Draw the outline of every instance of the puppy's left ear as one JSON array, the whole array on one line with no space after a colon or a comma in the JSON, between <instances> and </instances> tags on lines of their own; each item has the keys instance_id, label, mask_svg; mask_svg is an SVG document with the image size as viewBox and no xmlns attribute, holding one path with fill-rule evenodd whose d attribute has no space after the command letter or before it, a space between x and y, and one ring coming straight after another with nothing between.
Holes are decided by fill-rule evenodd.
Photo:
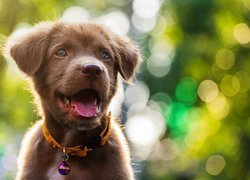
<instances>
[{"instance_id":1,"label":"puppy's left ear","mask_svg":"<svg viewBox=\"0 0 250 180\"><path fill-rule=\"evenodd\" d=\"M117 63L117 67L119 72L123 78L125 80L129 82L130 82L134 75L138 67L141 62L141 57L140 52L138 48L135 44L135 43L128 39L124 39L120 38L115 42L117 43L116 47L117 51L115 56L116 56Z\"/></svg>"},{"instance_id":2,"label":"puppy's left ear","mask_svg":"<svg viewBox=\"0 0 250 180\"><path fill-rule=\"evenodd\" d=\"M5 48L5 52L6 56L9 56L13 58L21 71L22 71L29 76L31 76L37 72L43 61L48 42L49 40L48 35L52 26L50 23L40 23L34 27L28 32L24 35L20 36L14 35L14 37L10 37Z\"/></svg>"}]
</instances>

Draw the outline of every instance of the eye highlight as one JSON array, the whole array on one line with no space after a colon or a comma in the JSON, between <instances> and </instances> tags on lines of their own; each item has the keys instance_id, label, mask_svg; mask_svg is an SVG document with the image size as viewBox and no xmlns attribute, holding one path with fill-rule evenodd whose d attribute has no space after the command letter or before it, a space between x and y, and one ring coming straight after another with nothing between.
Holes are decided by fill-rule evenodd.
<instances>
[{"instance_id":1,"label":"eye highlight","mask_svg":"<svg viewBox=\"0 0 250 180\"><path fill-rule=\"evenodd\" d=\"M68 55L66 49L65 48L61 48L57 50L55 54L57 57L66 57Z\"/></svg>"},{"instance_id":2,"label":"eye highlight","mask_svg":"<svg viewBox=\"0 0 250 180\"><path fill-rule=\"evenodd\" d=\"M108 51L106 50L102 50L100 53L100 58L103 60L107 60L111 59L111 57Z\"/></svg>"}]
</instances>

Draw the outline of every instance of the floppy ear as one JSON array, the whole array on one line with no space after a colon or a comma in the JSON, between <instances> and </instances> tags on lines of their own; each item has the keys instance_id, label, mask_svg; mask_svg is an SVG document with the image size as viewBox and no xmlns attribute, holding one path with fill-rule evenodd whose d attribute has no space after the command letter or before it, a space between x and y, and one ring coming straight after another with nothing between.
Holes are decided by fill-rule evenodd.
<instances>
[{"instance_id":1,"label":"floppy ear","mask_svg":"<svg viewBox=\"0 0 250 180\"><path fill-rule=\"evenodd\" d=\"M116 46L117 50L116 54L117 66L118 70L123 78L124 80L128 81L133 77L135 72L141 61L140 53L138 48L137 47L132 41L127 39L123 39L119 38L116 42L117 44Z\"/></svg>"},{"instance_id":2,"label":"floppy ear","mask_svg":"<svg viewBox=\"0 0 250 180\"><path fill-rule=\"evenodd\" d=\"M49 38L48 37L51 27L48 23L40 23L31 29L30 32L25 35L21 37L14 38L10 37L9 41L7 41L6 54L10 55L13 58L20 69L21 70L29 76L32 76L38 70L42 63L45 53Z\"/></svg>"}]
</instances>

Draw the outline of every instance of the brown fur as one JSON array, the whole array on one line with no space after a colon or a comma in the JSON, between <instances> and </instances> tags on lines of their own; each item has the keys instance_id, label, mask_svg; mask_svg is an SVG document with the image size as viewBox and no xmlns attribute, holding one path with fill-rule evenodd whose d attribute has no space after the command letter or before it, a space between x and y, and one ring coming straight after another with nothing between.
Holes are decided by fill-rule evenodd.
<instances>
[{"instance_id":1,"label":"brown fur","mask_svg":"<svg viewBox=\"0 0 250 180\"><path fill-rule=\"evenodd\" d=\"M70 175L65 176L58 175L57 168L61 161L60 152L49 145L42 134L41 127L41 123L46 123L48 129L54 138L63 146L75 146L81 144L85 144L101 132L105 122L104 118L107 111L109 103L116 91L117 85L117 76L119 72L125 80L131 79L139 63L140 57L139 53L135 45L131 41L123 39L102 26L94 24L72 24L60 22L39 23L34 27L29 34L11 43L7 50L16 62L19 68L31 78L35 91L39 97L42 109L43 120L38 122L27 132L23 141L19 157L17 179L82 179L86 180L117 179L121 180L134 179L133 173L130 160L130 156L126 141L121 131L119 123L113 119L112 132L110 137L105 145L94 150L88 154L85 158L71 156L68 163L71 167ZM79 91L87 88L92 88L98 91L101 101L101 111L96 118L89 121L87 120L77 119L70 114L68 110L61 107L62 105L58 99L58 94L62 94L70 96ZM101 76L95 77L82 76L81 67L90 63L96 65L102 70ZM55 56L55 52L62 46L67 50L68 56L63 58ZM110 60L101 60L99 54L103 49L107 50L110 55Z\"/></svg>"}]
</instances>

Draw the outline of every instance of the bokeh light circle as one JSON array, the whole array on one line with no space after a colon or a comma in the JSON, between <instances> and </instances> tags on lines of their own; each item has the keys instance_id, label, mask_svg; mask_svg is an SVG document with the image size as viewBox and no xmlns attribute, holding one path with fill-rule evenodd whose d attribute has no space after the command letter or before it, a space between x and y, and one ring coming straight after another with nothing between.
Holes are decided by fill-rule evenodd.
<instances>
[{"instance_id":1,"label":"bokeh light circle","mask_svg":"<svg viewBox=\"0 0 250 180\"><path fill-rule=\"evenodd\" d=\"M149 71L153 76L158 77L163 77L168 74L171 68L172 61L175 54L173 46L169 41L163 40L157 41L151 40L149 44L149 47L152 54L147 61L147 67Z\"/></svg>"},{"instance_id":2,"label":"bokeh light circle","mask_svg":"<svg viewBox=\"0 0 250 180\"><path fill-rule=\"evenodd\" d=\"M216 175L220 174L223 169L225 168L226 162L223 156L219 155L214 155L210 157L209 157L207 161L206 162L206 170L208 174L216 176L214 175Z\"/></svg>"},{"instance_id":3,"label":"bokeh light circle","mask_svg":"<svg viewBox=\"0 0 250 180\"><path fill-rule=\"evenodd\" d=\"M217 97L211 102L207 102L206 105L206 106L210 113L212 117L219 120L224 118L229 114L230 110L231 106L230 108L230 104L229 102L223 94L219 93Z\"/></svg>"},{"instance_id":4,"label":"bokeh light circle","mask_svg":"<svg viewBox=\"0 0 250 180\"><path fill-rule=\"evenodd\" d=\"M183 78L178 84L176 88L175 95L178 100L188 104L194 104L196 102L197 96L197 83L193 78L187 77L185 78Z\"/></svg>"},{"instance_id":5,"label":"bokeh light circle","mask_svg":"<svg viewBox=\"0 0 250 180\"><path fill-rule=\"evenodd\" d=\"M244 71L240 71L235 74L235 75L239 81L240 83L240 92L247 92L250 88L250 76L248 72Z\"/></svg>"},{"instance_id":6,"label":"bokeh light circle","mask_svg":"<svg viewBox=\"0 0 250 180\"><path fill-rule=\"evenodd\" d=\"M65 10L61 18L62 21L67 22L77 23L86 22L88 21L90 17L89 12L85 9L79 6L72 6Z\"/></svg>"},{"instance_id":7,"label":"bokeh light circle","mask_svg":"<svg viewBox=\"0 0 250 180\"><path fill-rule=\"evenodd\" d=\"M155 76L158 77L162 77L166 75L167 75L171 68L171 63L170 59L166 57L167 58L163 58L159 53L158 55L152 56L148 59L147 63L147 67L150 73Z\"/></svg>"},{"instance_id":8,"label":"bokeh light circle","mask_svg":"<svg viewBox=\"0 0 250 180\"><path fill-rule=\"evenodd\" d=\"M233 52L227 49L220 49L217 53L215 58L216 64L218 67L224 70L228 70L233 67L233 66L235 62L235 57Z\"/></svg>"},{"instance_id":9,"label":"bokeh light circle","mask_svg":"<svg viewBox=\"0 0 250 180\"><path fill-rule=\"evenodd\" d=\"M137 83L128 87L127 88L125 92L125 101L126 105L131 105L139 103L140 104L146 104L149 98L149 90L147 86L142 82L137 82Z\"/></svg>"},{"instance_id":10,"label":"bokeh light circle","mask_svg":"<svg viewBox=\"0 0 250 180\"><path fill-rule=\"evenodd\" d=\"M102 16L95 20L99 23L102 24L103 24L108 27L113 31L118 34L123 35L129 34L128 33L130 29L130 24L129 20L127 16L124 12L120 11L112 11Z\"/></svg>"},{"instance_id":11,"label":"bokeh light circle","mask_svg":"<svg viewBox=\"0 0 250 180\"><path fill-rule=\"evenodd\" d=\"M216 83L214 81L210 80L206 80L202 81L199 85L198 90L198 94L201 100L205 102L212 102L217 96L219 92L218 91L218 87Z\"/></svg>"},{"instance_id":12,"label":"bokeh light circle","mask_svg":"<svg viewBox=\"0 0 250 180\"><path fill-rule=\"evenodd\" d=\"M234 31L234 36L237 41L241 44L245 44L249 43L250 39L250 30L247 24L244 23L240 23L236 25Z\"/></svg>"},{"instance_id":13,"label":"bokeh light circle","mask_svg":"<svg viewBox=\"0 0 250 180\"><path fill-rule=\"evenodd\" d=\"M161 6L162 1L160 0L134 0L132 5L134 13L135 13L141 17L146 18L151 18L157 15L157 13L158 13Z\"/></svg>"},{"instance_id":14,"label":"bokeh light circle","mask_svg":"<svg viewBox=\"0 0 250 180\"><path fill-rule=\"evenodd\" d=\"M143 18L137 15L138 14L133 14L132 17L132 22L135 28L139 31L143 33L147 33L149 32L155 27L156 23L156 17L147 18Z\"/></svg>"},{"instance_id":15,"label":"bokeh light circle","mask_svg":"<svg viewBox=\"0 0 250 180\"><path fill-rule=\"evenodd\" d=\"M165 124L164 118L163 117L159 112L150 110L149 111L133 116L127 120L126 125L126 132L130 141L136 146L141 146L152 145L156 142L158 141L159 137L161 137L164 133L166 129Z\"/></svg>"},{"instance_id":16,"label":"bokeh light circle","mask_svg":"<svg viewBox=\"0 0 250 180\"><path fill-rule=\"evenodd\" d=\"M221 89L224 95L231 97L236 95L240 90L240 82L236 76L230 75L226 75L222 80L220 86Z\"/></svg>"}]
</instances>

